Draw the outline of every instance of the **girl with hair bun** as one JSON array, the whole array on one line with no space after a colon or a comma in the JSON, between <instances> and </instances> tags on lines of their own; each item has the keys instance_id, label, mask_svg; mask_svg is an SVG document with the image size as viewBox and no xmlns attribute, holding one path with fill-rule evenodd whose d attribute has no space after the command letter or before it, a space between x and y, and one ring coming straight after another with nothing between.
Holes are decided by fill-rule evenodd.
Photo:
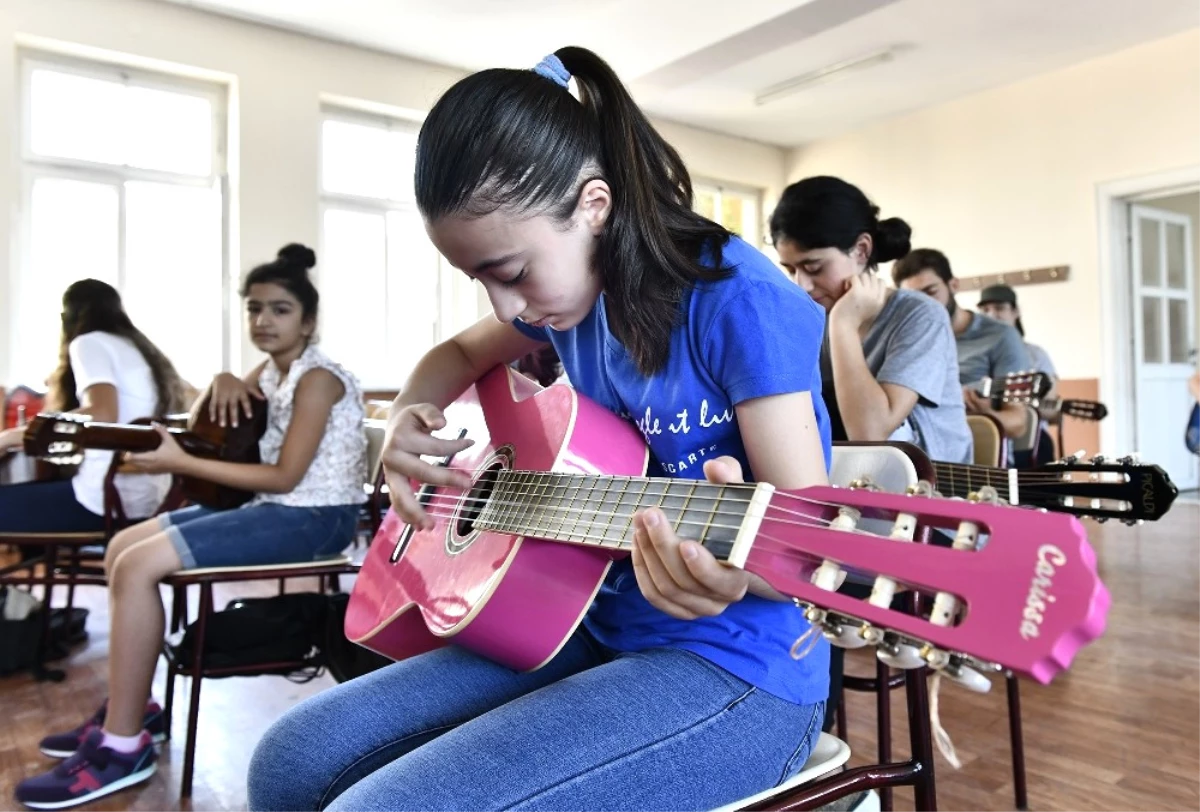
<instances>
[{"instance_id":1,"label":"girl with hair bun","mask_svg":"<svg viewBox=\"0 0 1200 812\"><path fill-rule=\"evenodd\" d=\"M257 494L245 506L224 512L196 505L154 517L118 533L107 547L105 566L110 593L109 699L79 728L41 740L43 754L67 759L51 771L19 783L15 798L31 808L63 808L92 800L149 779L156 767L155 741L165 737L161 707L150 699L151 683L164 634L164 612L157 586L163 577L180 570L224 566L251 566L311 561L339 553L354 539L367 470L362 394L354 376L324 355L315 344L319 295L307 273L317 262L313 250L293 243L280 250L276 259L251 270L241 287L251 341L269 357L242 381L220 374L212 386L214 409L235 421L238 409L253 396L267 401L267 427L259 443L261 463L237 463L191 457L161 426L162 443L152 452L129 455L130 465L144 472L189 475Z\"/></svg>"},{"instance_id":2,"label":"girl with hair bun","mask_svg":"<svg viewBox=\"0 0 1200 812\"><path fill-rule=\"evenodd\" d=\"M973 458L972 438L966 420L960 385L955 341L945 309L920 294L888 287L876 272L879 263L899 259L910 251L911 228L900 218L878 219L879 211L860 189L837 177L810 177L787 187L770 219L771 237L785 271L828 312L826 339L821 354L823 393L833 424L833 440L914 442L933 460L968 464Z\"/></svg>"}]
</instances>

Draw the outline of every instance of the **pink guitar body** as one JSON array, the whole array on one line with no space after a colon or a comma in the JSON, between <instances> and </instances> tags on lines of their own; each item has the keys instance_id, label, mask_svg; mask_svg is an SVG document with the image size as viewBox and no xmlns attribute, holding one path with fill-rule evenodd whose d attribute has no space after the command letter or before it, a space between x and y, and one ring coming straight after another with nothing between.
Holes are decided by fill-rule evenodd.
<instances>
[{"instance_id":1,"label":"pink guitar body","mask_svg":"<svg viewBox=\"0 0 1200 812\"><path fill-rule=\"evenodd\" d=\"M1110 600L1082 526L1073 516L985 503L830 487L777 492L768 485L719 486L691 481L644 478L649 452L635 427L565 386L539 387L513 371L498 366L447 410L448 426L464 428L475 445L454 457L450 466L473 474L473 490L436 489L426 507L436 526L412 533L390 510L368 552L346 611L345 628L348 639L397 660L454 643L517 670L533 670L550 660L581 622L614 559L626 554L633 511L660 505L683 537L696 539L721 559L762 576L779 591L823 612L816 622L868 627L916 648L945 668L947 654L1000 665L1044 683L1069 665L1077 650L1103 632ZM886 580L893 589L915 589L943 614L921 618L892 608L890 596L874 603L831 591L828 568ZM912 529L917 523L957 533L965 546L947 549L830 525L847 506L863 518L887 519ZM988 538L981 548L970 539Z\"/></svg>"},{"instance_id":2,"label":"pink guitar body","mask_svg":"<svg viewBox=\"0 0 1200 812\"><path fill-rule=\"evenodd\" d=\"M446 538L456 535L449 519L437 517L435 529L415 532L402 558L393 565L389 560L405 523L390 510L376 535L357 580L344 620L348 639L397 660L454 642L520 671L535 669L551 659L578 625L597 592L613 559L625 553L480 531L462 552L448 553ZM450 425L466 427L475 444L454 458L453 467L480 472L500 447L514 448L513 468L564 473L644 475L649 450L635 428L563 385L542 389L518 373L498 369L481 380L445 412ZM430 513L448 513L448 509L436 506Z\"/></svg>"}]
</instances>

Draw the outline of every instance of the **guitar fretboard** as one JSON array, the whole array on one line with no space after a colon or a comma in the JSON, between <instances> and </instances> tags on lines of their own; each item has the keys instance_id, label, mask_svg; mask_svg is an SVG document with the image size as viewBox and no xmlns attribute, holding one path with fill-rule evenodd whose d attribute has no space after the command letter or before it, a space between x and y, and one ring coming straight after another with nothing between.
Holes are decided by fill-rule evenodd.
<instances>
[{"instance_id":1,"label":"guitar fretboard","mask_svg":"<svg viewBox=\"0 0 1200 812\"><path fill-rule=\"evenodd\" d=\"M996 489L1000 497L1007 501L1010 495L1009 490L1010 482L1008 469L973 465L937 462L933 462L938 490L946 494L963 498L985 486L990 486Z\"/></svg>"},{"instance_id":2,"label":"guitar fretboard","mask_svg":"<svg viewBox=\"0 0 1200 812\"><path fill-rule=\"evenodd\" d=\"M594 476L505 470L499 473L491 492L474 523L479 529L626 550L631 546L633 514L643 509L659 508L680 537L698 541L718 558L727 557L744 519L755 486L751 485L718 485L702 481L639 477Z\"/></svg>"}]
</instances>

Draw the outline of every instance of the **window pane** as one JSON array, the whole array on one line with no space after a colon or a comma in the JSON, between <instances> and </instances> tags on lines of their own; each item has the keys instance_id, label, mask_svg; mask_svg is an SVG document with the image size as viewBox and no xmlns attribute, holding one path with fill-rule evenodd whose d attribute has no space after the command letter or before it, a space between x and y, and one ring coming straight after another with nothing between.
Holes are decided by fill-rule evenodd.
<instances>
[{"instance_id":1,"label":"window pane","mask_svg":"<svg viewBox=\"0 0 1200 812\"><path fill-rule=\"evenodd\" d=\"M694 192L694 210L702 216L711 220L716 220L716 196L714 192L697 188Z\"/></svg>"},{"instance_id":2,"label":"window pane","mask_svg":"<svg viewBox=\"0 0 1200 812\"><path fill-rule=\"evenodd\" d=\"M411 200L417 136L413 133L389 130L381 126L373 126L328 119L322 123L322 185L325 192L399 201Z\"/></svg>"},{"instance_id":3,"label":"window pane","mask_svg":"<svg viewBox=\"0 0 1200 812\"><path fill-rule=\"evenodd\" d=\"M721 214L720 223L728 229L742 236L744 227L743 218L744 201L738 194L723 193L721 201Z\"/></svg>"},{"instance_id":4,"label":"window pane","mask_svg":"<svg viewBox=\"0 0 1200 812\"><path fill-rule=\"evenodd\" d=\"M31 149L37 154L120 165L123 153L121 115L123 88L119 83L89 78L38 68L31 73Z\"/></svg>"},{"instance_id":5,"label":"window pane","mask_svg":"<svg viewBox=\"0 0 1200 812\"><path fill-rule=\"evenodd\" d=\"M126 85L116 82L37 68L31 75L31 148L36 154L204 176L212 172L213 108L208 98L181 93Z\"/></svg>"},{"instance_id":6,"label":"window pane","mask_svg":"<svg viewBox=\"0 0 1200 812\"><path fill-rule=\"evenodd\" d=\"M1143 322L1142 326L1143 338L1143 363L1163 363L1162 338L1162 298L1147 296L1142 299Z\"/></svg>"},{"instance_id":7,"label":"window pane","mask_svg":"<svg viewBox=\"0 0 1200 812\"><path fill-rule=\"evenodd\" d=\"M1142 284L1148 286L1159 286L1162 282L1160 267L1160 246L1159 223L1151 219L1141 219L1139 223L1140 235L1140 248L1141 276Z\"/></svg>"},{"instance_id":8,"label":"window pane","mask_svg":"<svg viewBox=\"0 0 1200 812\"><path fill-rule=\"evenodd\" d=\"M1173 299L1168 300L1169 359L1171 363L1185 364L1189 362L1190 338L1190 332L1188 328L1188 299Z\"/></svg>"},{"instance_id":9,"label":"window pane","mask_svg":"<svg viewBox=\"0 0 1200 812\"><path fill-rule=\"evenodd\" d=\"M1183 225L1169 222L1166 226L1166 244L1167 286L1179 290L1187 290L1186 245L1186 230Z\"/></svg>"},{"instance_id":10,"label":"window pane","mask_svg":"<svg viewBox=\"0 0 1200 812\"><path fill-rule=\"evenodd\" d=\"M319 329L322 347L328 355L354 373L366 387L380 386L392 378L387 374L391 365L387 356L388 293L386 273L385 220L383 215L331 208L324 213L322 251L318 265L322 315Z\"/></svg>"},{"instance_id":11,"label":"window pane","mask_svg":"<svg viewBox=\"0 0 1200 812\"><path fill-rule=\"evenodd\" d=\"M130 166L206 177L212 172L214 111L208 98L142 87L127 87L125 95L125 105L122 115L125 149L125 163Z\"/></svg>"},{"instance_id":12,"label":"window pane","mask_svg":"<svg viewBox=\"0 0 1200 812\"><path fill-rule=\"evenodd\" d=\"M221 198L219 190L142 182L126 183L126 262L123 298L133 323L172 361L181 377L201 389L223 368L223 315Z\"/></svg>"},{"instance_id":13,"label":"window pane","mask_svg":"<svg viewBox=\"0 0 1200 812\"><path fill-rule=\"evenodd\" d=\"M13 354L13 370L17 381L39 388L57 363L60 329L61 298L65 288L78 279L95 278L116 286L118 279L118 192L114 186L54 178L39 178L33 183L30 206L29 263L19 279L19 289L14 293L23 306L17 309L17 339L22 351Z\"/></svg>"},{"instance_id":14,"label":"window pane","mask_svg":"<svg viewBox=\"0 0 1200 812\"><path fill-rule=\"evenodd\" d=\"M415 210L408 212L390 211L387 218L388 236L388 312L390 360L385 383L396 386L401 385L418 361L434 345L439 308L439 255L427 236L420 216Z\"/></svg>"}]
</instances>

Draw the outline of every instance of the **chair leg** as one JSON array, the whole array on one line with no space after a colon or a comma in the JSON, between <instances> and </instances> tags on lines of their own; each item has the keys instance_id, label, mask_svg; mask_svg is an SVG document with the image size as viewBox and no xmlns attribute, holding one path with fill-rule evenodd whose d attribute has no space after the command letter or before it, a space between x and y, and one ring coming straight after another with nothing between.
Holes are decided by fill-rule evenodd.
<instances>
[{"instance_id":1,"label":"chair leg","mask_svg":"<svg viewBox=\"0 0 1200 812\"><path fill-rule=\"evenodd\" d=\"M164 704L163 710L164 714L164 723L166 738L170 740L173 727L174 692L176 673L176 669L173 663L168 661L166 677Z\"/></svg>"},{"instance_id":2,"label":"chair leg","mask_svg":"<svg viewBox=\"0 0 1200 812\"><path fill-rule=\"evenodd\" d=\"M838 734L838 738L844 741L848 741L848 730L845 700L845 693L844 689L839 694L835 714Z\"/></svg>"},{"instance_id":3,"label":"chair leg","mask_svg":"<svg viewBox=\"0 0 1200 812\"><path fill-rule=\"evenodd\" d=\"M934 759L927 687L928 668L919 668L906 671L906 687L912 760L921 766L921 771L914 782L914 793L915 809L919 812L937 812Z\"/></svg>"},{"instance_id":4,"label":"chair leg","mask_svg":"<svg viewBox=\"0 0 1200 812\"><path fill-rule=\"evenodd\" d=\"M890 677L890 668L876 657L876 666L877 734L879 764L891 763ZM881 812L891 812L893 808L892 787L880 787L879 792Z\"/></svg>"},{"instance_id":5,"label":"chair leg","mask_svg":"<svg viewBox=\"0 0 1200 812\"><path fill-rule=\"evenodd\" d=\"M1011 747L1015 803L1017 810L1028 810L1028 805L1025 764L1018 678L1010 673L1006 677Z\"/></svg>"},{"instance_id":6,"label":"chair leg","mask_svg":"<svg viewBox=\"0 0 1200 812\"><path fill-rule=\"evenodd\" d=\"M81 566L81 552L79 548L75 546L72 550L68 566L68 577L67 586L68 588L66 600L66 615L69 619L73 606L73 601L77 579L80 576L78 571Z\"/></svg>"},{"instance_id":7,"label":"chair leg","mask_svg":"<svg viewBox=\"0 0 1200 812\"><path fill-rule=\"evenodd\" d=\"M190 798L192 790L200 694L203 677L205 643L207 621L212 611L213 600L211 583L204 582L200 586L200 599L196 638L192 657L191 678L192 682L189 706L181 791L181 797Z\"/></svg>"},{"instance_id":8,"label":"chair leg","mask_svg":"<svg viewBox=\"0 0 1200 812\"><path fill-rule=\"evenodd\" d=\"M51 618L53 609L52 602L55 570L57 565L57 544L47 544L43 554L43 600L40 638L37 645L32 671L35 681L62 682L65 678L65 671L57 669L48 669L45 664L51 652L50 636L52 627Z\"/></svg>"}]
</instances>

